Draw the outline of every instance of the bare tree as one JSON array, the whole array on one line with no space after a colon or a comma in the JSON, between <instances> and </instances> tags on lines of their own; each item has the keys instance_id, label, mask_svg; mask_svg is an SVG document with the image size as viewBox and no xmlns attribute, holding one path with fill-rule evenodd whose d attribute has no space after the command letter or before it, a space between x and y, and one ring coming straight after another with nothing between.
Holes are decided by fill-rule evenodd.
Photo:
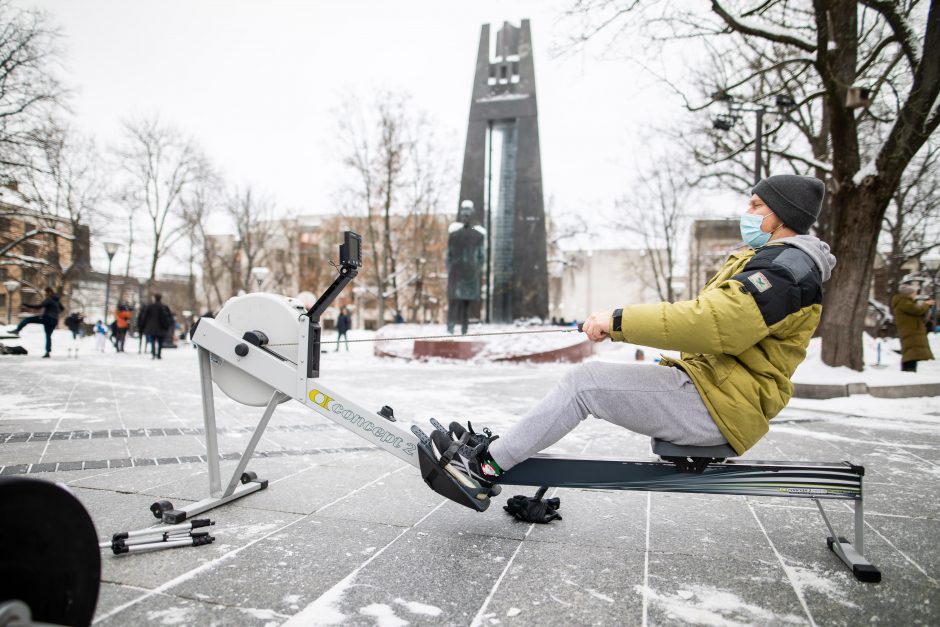
<instances>
[{"instance_id":1,"label":"bare tree","mask_svg":"<svg viewBox=\"0 0 940 627\"><path fill-rule=\"evenodd\" d=\"M101 213L101 200L108 195L108 188L100 167L101 157L93 139L83 137L65 124L51 120L40 130L42 138L30 167L24 170L26 180L23 189L24 197L46 217L40 221L53 228L65 221L68 233L72 236L71 261L68 268L63 268L57 238L53 257L50 261L58 267L64 281L72 274L88 269L77 267L77 261L87 261L90 252L83 248L87 242L87 230L83 237L80 231L92 229Z\"/></svg>"},{"instance_id":2,"label":"bare tree","mask_svg":"<svg viewBox=\"0 0 940 627\"><path fill-rule=\"evenodd\" d=\"M31 158L35 149L41 146L43 134L36 132L44 127L49 116L62 108L67 93L53 71L59 59L58 43L61 36L58 30L52 27L45 13L35 9L20 9L8 0L1 0L0 5L0 176L14 180L22 176L23 171L32 167Z\"/></svg>"},{"instance_id":3,"label":"bare tree","mask_svg":"<svg viewBox=\"0 0 940 627\"><path fill-rule=\"evenodd\" d=\"M184 200L197 184L211 176L211 170L207 160L193 140L155 117L124 122L124 143L118 150L121 166L127 175L125 194L127 198L144 209L149 220L151 240L148 289L155 278L159 259L187 234L185 221L180 218Z\"/></svg>"},{"instance_id":4,"label":"bare tree","mask_svg":"<svg viewBox=\"0 0 940 627\"><path fill-rule=\"evenodd\" d=\"M641 238L655 289L660 299L671 303L677 299L674 283L677 251L689 213L691 190L678 168L669 159L652 159L658 164L642 177L643 183L633 193L618 202L618 214L626 217L615 219L615 224L619 228L637 235Z\"/></svg>"},{"instance_id":5,"label":"bare tree","mask_svg":"<svg viewBox=\"0 0 940 627\"><path fill-rule=\"evenodd\" d=\"M882 237L888 240L889 248L886 255L887 275L887 289L889 294L895 293L903 278L905 264L940 247L940 147L934 142L928 142L912 162L904 174L901 184L895 193L883 224Z\"/></svg>"},{"instance_id":6,"label":"bare tree","mask_svg":"<svg viewBox=\"0 0 940 627\"><path fill-rule=\"evenodd\" d=\"M43 270L48 277L65 288L71 285L68 279L87 269L88 251L86 247L92 219L97 215L99 201L106 192L99 166L100 158L92 141L81 137L67 127L50 119L45 126L35 131L36 148L25 160L26 165L19 171L25 180L16 187L23 203L4 206L0 213L7 217L19 217L33 225L20 236L4 244L0 250L0 264ZM45 238L48 246L44 257L31 252L31 240ZM65 255L62 244L70 241L69 255ZM65 294L66 303L70 295Z\"/></svg>"},{"instance_id":7,"label":"bare tree","mask_svg":"<svg viewBox=\"0 0 940 627\"><path fill-rule=\"evenodd\" d=\"M264 264L270 269L269 281L269 290L278 293L287 293L302 289L299 285L295 285L295 280L299 275L298 263L299 259L297 252L299 244L298 217L294 212L280 212L280 218L274 221L272 225L269 243L266 247Z\"/></svg>"},{"instance_id":8,"label":"bare tree","mask_svg":"<svg viewBox=\"0 0 940 627\"><path fill-rule=\"evenodd\" d=\"M794 169L827 178L829 193L823 226L839 262L827 287L822 325L823 359L828 365L863 368L861 338L874 257L882 222L910 161L940 124L940 1L823 0L808 2L713 0L692 5L679 1L607 0L579 0L572 5L571 16L581 20L581 40L608 34L616 41L633 41L654 54L680 41L686 54L694 47L696 63L707 53L719 64L704 72L693 70L694 80L682 85L672 82L692 111L699 111L737 89L746 92L743 100L756 102L782 94L795 94L794 125L801 132L772 149ZM741 156L753 148L753 137L726 137L724 147L714 152L716 168L727 171L728 164L739 164L733 176L743 183ZM788 132L778 125L769 127L767 135ZM706 170L702 178L716 175Z\"/></svg>"},{"instance_id":9,"label":"bare tree","mask_svg":"<svg viewBox=\"0 0 940 627\"><path fill-rule=\"evenodd\" d=\"M440 303L446 299L446 286L442 280L446 271L444 263L447 245L447 221L441 213L441 208L446 205L444 197L454 197L455 180L452 153L448 148L454 143L440 140L434 127L426 117L422 116L417 121L413 132L414 138L408 156L408 184L404 191L404 203L407 209L404 230L410 234L402 243L402 258L404 263L412 263L410 274L407 280L410 288L410 320L423 322L425 318L424 312L428 303Z\"/></svg>"},{"instance_id":10,"label":"bare tree","mask_svg":"<svg viewBox=\"0 0 940 627\"><path fill-rule=\"evenodd\" d=\"M219 194L217 181L213 178L209 177L195 185L182 203L182 210L189 247L188 262L190 266L190 275L194 276L194 267L197 263L197 259L201 261L202 274L201 278L202 296L208 311L217 311L225 301L221 289L220 268L230 267L231 259L224 257L219 247L217 239L208 234L210 220L219 210L216 200Z\"/></svg>"},{"instance_id":11,"label":"bare tree","mask_svg":"<svg viewBox=\"0 0 940 627\"><path fill-rule=\"evenodd\" d=\"M413 139L411 132L412 118L407 108L408 97L400 94L383 93L376 96L374 104L368 115L353 97L347 101L339 115L340 138L343 164L353 173L353 182L345 188L348 209L354 213L366 213L366 246L372 258L370 269L377 293L378 320L382 323L389 296L396 311L400 308L397 285L398 263L395 238L392 227L392 211L398 207L400 192L407 183L406 166Z\"/></svg>"},{"instance_id":12,"label":"bare tree","mask_svg":"<svg viewBox=\"0 0 940 627\"><path fill-rule=\"evenodd\" d=\"M242 190L234 190L226 203L225 210L235 226L237 241L236 247L240 272L238 276L241 289L248 291L252 290L251 275L252 269L260 264L266 257L271 248L272 237L278 225L273 219L274 207L272 201L260 196L249 186Z\"/></svg>"}]
</instances>

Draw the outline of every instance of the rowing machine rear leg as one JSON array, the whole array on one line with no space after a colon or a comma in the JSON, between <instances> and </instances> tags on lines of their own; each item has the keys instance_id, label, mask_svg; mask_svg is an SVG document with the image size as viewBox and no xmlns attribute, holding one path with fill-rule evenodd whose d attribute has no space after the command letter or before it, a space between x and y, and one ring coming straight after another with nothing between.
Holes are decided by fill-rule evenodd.
<instances>
[{"instance_id":1,"label":"rowing machine rear leg","mask_svg":"<svg viewBox=\"0 0 940 627\"><path fill-rule=\"evenodd\" d=\"M881 581L881 571L869 561L862 553L864 549L863 538L864 525L863 514L863 503L861 499L855 502L855 518L856 546L852 545L845 537L836 535L826 513L818 499L813 499L818 508L826 526L832 535L827 537L826 541L827 547L841 559L852 571L855 578L861 581L876 583Z\"/></svg>"}]
</instances>

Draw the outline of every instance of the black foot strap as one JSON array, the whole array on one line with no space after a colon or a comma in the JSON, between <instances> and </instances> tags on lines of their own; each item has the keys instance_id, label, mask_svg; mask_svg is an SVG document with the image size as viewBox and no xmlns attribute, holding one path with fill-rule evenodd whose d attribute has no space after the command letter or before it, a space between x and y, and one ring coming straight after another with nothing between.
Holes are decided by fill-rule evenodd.
<instances>
[{"instance_id":1,"label":"black foot strap","mask_svg":"<svg viewBox=\"0 0 940 627\"><path fill-rule=\"evenodd\" d=\"M503 509L520 521L542 524L547 524L554 520L563 520L557 511L560 507L560 498L543 499L548 487L541 487L533 498L522 495L517 495L510 498Z\"/></svg>"}]
</instances>

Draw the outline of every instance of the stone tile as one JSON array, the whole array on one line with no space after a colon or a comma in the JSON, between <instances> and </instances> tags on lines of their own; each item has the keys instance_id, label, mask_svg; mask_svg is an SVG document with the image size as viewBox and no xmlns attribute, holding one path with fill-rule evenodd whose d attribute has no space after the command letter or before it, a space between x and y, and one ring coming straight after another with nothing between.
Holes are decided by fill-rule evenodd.
<instances>
[{"instance_id":1,"label":"stone tile","mask_svg":"<svg viewBox=\"0 0 940 627\"><path fill-rule=\"evenodd\" d=\"M814 520L799 510L765 507L756 507L757 514L778 551L791 570L816 621L837 624L858 624L872 622L886 622L894 624L933 624L940 615L929 576L936 576L939 566L935 548L940 538L940 528L933 519L915 521L879 516L865 517L894 547L867 528L865 536L865 556L882 571L882 582L867 583L856 580L849 569L826 545L827 531L818 512ZM854 541L851 512L841 508L827 507L837 533ZM916 569L897 549L924 569L927 575Z\"/></svg>"},{"instance_id":2,"label":"stone tile","mask_svg":"<svg viewBox=\"0 0 940 627\"><path fill-rule=\"evenodd\" d=\"M327 599L316 600L326 589L302 595L297 604L303 612L309 603L318 602L306 611L315 615L328 611L344 624L375 624L368 612L378 609L418 625L468 624L488 595L494 581L519 544L514 540L468 536L457 538L424 529L423 524L409 530L359 571L354 578L333 590ZM347 567L332 575L333 581L352 573L353 569ZM379 550L385 545L376 544Z\"/></svg>"},{"instance_id":3,"label":"stone tile","mask_svg":"<svg viewBox=\"0 0 940 627\"><path fill-rule=\"evenodd\" d=\"M193 597L198 590L201 599L226 605L272 609L278 612L292 614L315 599L366 561L377 551L396 538L404 530L391 526L313 517L304 518L299 522L215 564L211 569L200 573L198 587L182 585L167 592ZM220 546L229 550L245 545L258 535L231 539L220 530L217 535ZM264 582L264 585L245 585L247 581Z\"/></svg>"},{"instance_id":4,"label":"stone tile","mask_svg":"<svg viewBox=\"0 0 940 627\"><path fill-rule=\"evenodd\" d=\"M120 612L102 620L110 610L101 611L96 615L95 624L112 627L132 625L230 625L263 627L281 622L288 617L265 608L247 607L228 607L173 595L152 595Z\"/></svg>"},{"instance_id":5,"label":"stone tile","mask_svg":"<svg viewBox=\"0 0 940 627\"><path fill-rule=\"evenodd\" d=\"M644 561L642 546L622 546L616 549L591 549L589 561L584 559L585 547L572 544L550 544L525 540L481 617L486 624L531 625L639 625L642 621L642 592Z\"/></svg>"}]
</instances>

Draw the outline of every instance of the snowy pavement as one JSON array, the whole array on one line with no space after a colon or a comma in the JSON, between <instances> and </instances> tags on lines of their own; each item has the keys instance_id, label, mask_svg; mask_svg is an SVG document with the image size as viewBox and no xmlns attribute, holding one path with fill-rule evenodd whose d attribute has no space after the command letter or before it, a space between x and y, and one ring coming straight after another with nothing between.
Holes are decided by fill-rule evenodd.
<instances>
[{"instance_id":1,"label":"snowy pavement","mask_svg":"<svg viewBox=\"0 0 940 627\"><path fill-rule=\"evenodd\" d=\"M866 466L866 556L884 572L881 584L858 583L825 544L826 528L810 500L561 489L563 521L534 526L513 521L502 510L503 498L524 490L510 487L486 513L473 513L426 489L416 470L292 402L279 406L249 468L271 481L268 489L212 511L214 545L118 557L104 555L97 625L230 625L644 624L938 624L940 616L940 398L887 399L858 395L832 400L795 399L746 459L850 461ZM181 504L204 497L207 489L199 389L194 350L183 344L158 363L141 354L94 354L92 339L80 341L78 360L64 356L72 340L57 331L52 359L40 360L41 333L29 327L23 338L29 357L0 356L0 474L21 473L66 484L89 509L101 538L154 523L148 505L161 498ZM370 344L352 344L350 351L322 355L323 381L366 407L392 406L400 421L425 425L428 418L470 420L500 433L573 365L415 363L374 358ZM554 452L651 459L647 439L590 419L555 447ZM216 394L222 452L242 451L262 410L237 404ZM839 534L850 535L851 513L844 501L827 502ZM602 350L597 359L633 360L633 347Z\"/></svg>"}]
</instances>

